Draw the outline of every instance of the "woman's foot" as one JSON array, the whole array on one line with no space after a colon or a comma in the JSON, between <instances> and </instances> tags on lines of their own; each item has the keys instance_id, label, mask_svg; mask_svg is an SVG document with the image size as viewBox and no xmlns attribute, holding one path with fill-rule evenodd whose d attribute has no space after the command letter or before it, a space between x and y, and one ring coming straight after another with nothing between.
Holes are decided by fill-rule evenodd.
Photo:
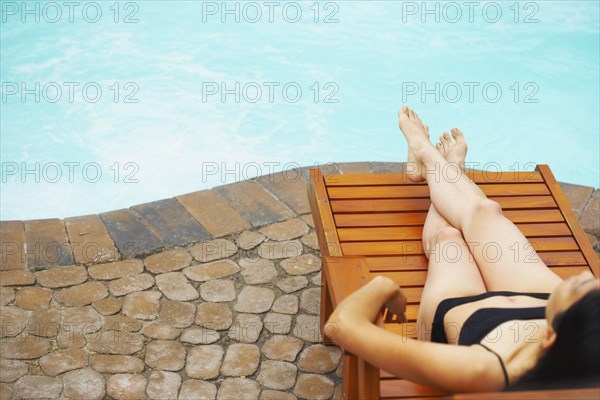
<instances>
[{"instance_id":1,"label":"woman's foot","mask_svg":"<svg viewBox=\"0 0 600 400\"><path fill-rule=\"evenodd\" d=\"M463 172L465 171L465 160L467 152L467 145L462 132L456 128L451 129L452 138L446 131L440 136L440 140L436 145L436 149L445 157L448 162L457 163Z\"/></svg>"},{"instance_id":2,"label":"woman's foot","mask_svg":"<svg viewBox=\"0 0 600 400\"><path fill-rule=\"evenodd\" d=\"M407 177L412 181L417 182L425 180L425 168L421 160L422 154L427 148L432 146L429 140L429 131L428 126L423 123L415 112L404 105L398 113L399 121L399 127L407 140L408 150Z\"/></svg>"}]
</instances>

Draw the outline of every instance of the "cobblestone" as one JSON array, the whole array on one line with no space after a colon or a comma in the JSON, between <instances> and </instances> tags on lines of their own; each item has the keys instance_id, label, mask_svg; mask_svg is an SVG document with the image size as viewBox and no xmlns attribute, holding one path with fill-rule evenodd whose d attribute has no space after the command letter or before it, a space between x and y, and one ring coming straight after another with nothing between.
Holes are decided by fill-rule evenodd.
<instances>
[{"instance_id":1,"label":"cobblestone","mask_svg":"<svg viewBox=\"0 0 600 400\"><path fill-rule=\"evenodd\" d=\"M140 373L145 369L144 361L134 356L124 355L111 355L97 354L92 356L91 365L93 369L101 373L108 373L112 374L125 373Z\"/></svg>"},{"instance_id":2,"label":"cobblestone","mask_svg":"<svg viewBox=\"0 0 600 400\"><path fill-rule=\"evenodd\" d=\"M92 303L92 305L100 314L105 315L111 315L116 313L120 311L122 307L122 299L113 297L109 295L105 298Z\"/></svg>"},{"instance_id":3,"label":"cobblestone","mask_svg":"<svg viewBox=\"0 0 600 400\"><path fill-rule=\"evenodd\" d=\"M270 240L279 241L284 241L294 239L304 235L308 233L309 227L300 219L296 218L272 224L264 227L259 230L260 234L267 236Z\"/></svg>"},{"instance_id":4,"label":"cobblestone","mask_svg":"<svg viewBox=\"0 0 600 400\"><path fill-rule=\"evenodd\" d=\"M103 376L99 373L89 368L87 368L68 372L63 376L64 394L67 398L86 400L96 400L103 399L105 395L105 382Z\"/></svg>"},{"instance_id":5,"label":"cobblestone","mask_svg":"<svg viewBox=\"0 0 600 400\"><path fill-rule=\"evenodd\" d=\"M37 399L41 398L50 399L54 399L59 397L63 387L60 379L45 376L33 375L27 375L20 378L14 385L14 393L17 398L26 399Z\"/></svg>"},{"instance_id":6,"label":"cobblestone","mask_svg":"<svg viewBox=\"0 0 600 400\"><path fill-rule=\"evenodd\" d=\"M192 247L189 250L194 259L200 262L204 263L224 258L228 258L236 253L238 249L237 245L233 242L226 239L215 239L215 240L203 242Z\"/></svg>"},{"instance_id":7,"label":"cobblestone","mask_svg":"<svg viewBox=\"0 0 600 400\"><path fill-rule=\"evenodd\" d=\"M114 296L123 296L132 293L144 290L151 288L154 284L154 278L150 275L146 273L142 273L137 275L125 277L114 280L109 283L109 287L110 293Z\"/></svg>"},{"instance_id":8,"label":"cobblestone","mask_svg":"<svg viewBox=\"0 0 600 400\"><path fill-rule=\"evenodd\" d=\"M195 323L206 328L216 330L224 330L229 328L233 322L233 314L228 304L220 303L202 303L197 306L197 311Z\"/></svg>"},{"instance_id":9,"label":"cobblestone","mask_svg":"<svg viewBox=\"0 0 600 400\"><path fill-rule=\"evenodd\" d=\"M198 399L215 400L217 392L217 388L215 384L199 380L194 379L190 379L183 382L179 394L179 400L200 400Z\"/></svg>"},{"instance_id":10,"label":"cobblestone","mask_svg":"<svg viewBox=\"0 0 600 400\"><path fill-rule=\"evenodd\" d=\"M85 367L88 365L88 355L84 350L77 348L66 348L68 349L58 350L48 354L40 358L39 363L42 370L46 375L55 376L63 373L69 371Z\"/></svg>"},{"instance_id":11,"label":"cobblestone","mask_svg":"<svg viewBox=\"0 0 600 400\"><path fill-rule=\"evenodd\" d=\"M266 314L264 318L264 325L266 329L270 332L274 334L286 334L290 332L291 328L292 320L292 316L290 315L275 313L270 312Z\"/></svg>"},{"instance_id":12,"label":"cobblestone","mask_svg":"<svg viewBox=\"0 0 600 400\"><path fill-rule=\"evenodd\" d=\"M156 284L161 292L170 300L181 301L189 301L197 299L199 296L198 291L193 287L182 273L178 272L170 272L155 276Z\"/></svg>"},{"instance_id":13,"label":"cobblestone","mask_svg":"<svg viewBox=\"0 0 600 400\"><path fill-rule=\"evenodd\" d=\"M286 293L292 293L304 288L308 285L308 279L304 276L296 276L292 277L284 278L274 283L277 287Z\"/></svg>"},{"instance_id":14,"label":"cobblestone","mask_svg":"<svg viewBox=\"0 0 600 400\"><path fill-rule=\"evenodd\" d=\"M88 273L93 279L102 280L113 280L139 274L143 272L144 267L141 260L132 259L122 261L95 265L88 267Z\"/></svg>"},{"instance_id":15,"label":"cobblestone","mask_svg":"<svg viewBox=\"0 0 600 400\"><path fill-rule=\"evenodd\" d=\"M258 248L258 255L263 258L268 259L280 259L284 258L297 257L301 255L303 251L302 243L298 240L291 240L287 241L271 241L263 242Z\"/></svg>"},{"instance_id":16,"label":"cobblestone","mask_svg":"<svg viewBox=\"0 0 600 400\"><path fill-rule=\"evenodd\" d=\"M285 314L290 314L292 315L297 313L299 308L299 301L297 296L293 295L282 295L276 299L272 307L272 311Z\"/></svg>"},{"instance_id":17,"label":"cobblestone","mask_svg":"<svg viewBox=\"0 0 600 400\"><path fill-rule=\"evenodd\" d=\"M260 391L260 387L258 383L252 380L243 378L227 378L222 382L217 395L217 400L229 400L233 399L244 400L253 400L258 399Z\"/></svg>"},{"instance_id":18,"label":"cobblestone","mask_svg":"<svg viewBox=\"0 0 600 400\"><path fill-rule=\"evenodd\" d=\"M173 340L177 338L180 334L180 330L175 328L170 325L165 324L156 322L147 324L143 327L142 332L143 335L154 339Z\"/></svg>"},{"instance_id":19,"label":"cobblestone","mask_svg":"<svg viewBox=\"0 0 600 400\"><path fill-rule=\"evenodd\" d=\"M159 315L158 322L164 323L172 326L176 328L186 328L193 324L196 311L196 307L194 304L178 301L172 301L167 299L163 299Z\"/></svg>"},{"instance_id":20,"label":"cobblestone","mask_svg":"<svg viewBox=\"0 0 600 400\"><path fill-rule=\"evenodd\" d=\"M194 281L200 282L227 277L237 273L240 269L238 265L233 261L228 259L225 259L202 264L194 265L187 268L182 272L186 275L186 277Z\"/></svg>"},{"instance_id":21,"label":"cobblestone","mask_svg":"<svg viewBox=\"0 0 600 400\"><path fill-rule=\"evenodd\" d=\"M206 301L217 302L227 302L231 301L235 299L236 295L235 287L233 282L229 280L216 279L214 280L208 281L201 284L200 289L200 294L202 298Z\"/></svg>"},{"instance_id":22,"label":"cobblestone","mask_svg":"<svg viewBox=\"0 0 600 400\"><path fill-rule=\"evenodd\" d=\"M149 378L146 392L149 398L155 400L176 399L181 385L181 376L173 372L157 371L153 371Z\"/></svg>"},{"instance_id":23,"label":"cobblestone","mask_svg":"<svg viewBox=\"0 0 600 400\"><path fill-rule=\"evenodd\" d=\"M47 354L51 348L51 344L49 340L42 338L31 336L20 336L4 340L0 342L0 353L4 359L21 359L19 360L35 359Z\"/></svg>"},{"instance_id":24,"label":"cobblestone","mask_svg":"<svg viewBox=\"0 0 600 400\"><path fill-rule=\"evenodd\" d=\"M0 271L0 286L22 286L31 285L35 282L35 278L33 274L29 272L20 270L11 270L7 271Z\"/></svg>"},{"instance_id":25,"label":"cobblestone","mask_svg":"<svg viewBox=\"0 0 600 400\"><path fill-rule=\"evenodd\" d=\"M157 291L145 291L141 292L129 293L125 298L123 306L123 312L124 314L133 318L145 320L153 320L159 315L161 293Z\"/></svg>"},{"instance_id":26,"label":"cobblestone","mask_svg":"<svg viewBox=\"0 0 600 400\"><path fill-rule=\"evenodd\" d=\"M16 294L15 304L20 307L24 309L30 310L34 310L40 308L47 309L53 294L52 290L44 288L36 287L27 287L19 290Z\"/></svg>"},{"instance_id":27,"label":"cobblestone","mask_svg":"<svg viewBox=\"0 0 600 400\"><path fill-rule=\"evenodd\" d=\"M23 331L27 326L29 320L30 312L21 309L21 308L13 306L0 307L0 314L2 318L0 320L0 337L14 337Z\"/></svg>"},{"instance_id":28,"label":"cobblestone","mask_svg":"<svg viewBox=\"0 0 600 400\"><path fill-rule=\"evenodd\" d=\"M314 374L300 374L294 389L294 394L299 397L311 400L323 400L328 399L333 395L334 385L333 381L325 376Z\"/></svg>"},{"instance_id":29,"label":"cobblestone","mask_svg":"<svg viewBox=\"0 0 600 400\"><path fill-rule=\"evenodd\" d=\"M109 377L106 383L106 391L108 395L118 400L130 400L145 399L146 379L143 375L137 374L117 374Z\"/></svg>"},{"instance_id":30,"label":"cobblestone","mask_svg":"<svg viewBox=\"0 0 600 400\"><path fill-rule=\"evenodd\" d=\"M275 298L275 294L273 290L266 288L250 286L244 286L238 297L238 300L234 307L234 311L249 313L262 313L268 311L271 307Z\"/></svg>"},{"instance_id":31,"label":"cobblestone","mask_svg":"<svg viewBox=\"0 0 600 400\"><path fill-rule=\"evenodd\" d=\"M216 345L201 345L193 348L188 352L185 369L186 374L190 377L200 379L213 379L218 377L224 352L223 347Z\"/></svg>"},{"instance_id":32,"label":"cobblestone","mask_svg":"<svg viewBox=\"0 0 600 400\"><path fill-rule=\"evenodd\" d=\"M319 314L320 307L320 303L321 289L319 288L310 288L304 290L301 295L300 300L300 309L308 313L313 314Z\"/></svg>"},{"instance_id":33,"label":"cobblestone","mask_svg":"<svg viewBox=\"0 0 600 400\"><path fill-rule=\"evenodd\" d=\"M280 266L290 275L306 275L321 270L321 260L318 256L311 254L306 254L298 257L288 258L280 262Z\"/></svg>"},{"instance_id":34,"label":"cobblestone","mask_svg":"<svg viewBox=\"0 0 600 400\"><path fill-rule=\"evenodd\" d=\"M259 316L252 314L237 314L231 328L228 332L228 337L233 340L244 343L253 343L257 341L263 327L263 322Z\"/></svg>"},{"instance_id":35,"label":"cobblestone","mask_svg":"<svg viewBox=\"0 0 600 400\"><path fill-rule=\"evenodd\" d=\"M75 307L65 308L63 312L62 329L67 332L84 333L94 333L101 329L102 325L102 320L100 315L90 306L86 306L84 307Z\"/></svg>"},{"instance_id":36,"label":"cobblestone","mask_svg":"<svg viewBox=\"0 0 600 400\"><path fill-rule=\"evenodd\" d=\"M337 367L340 361L342 354L339 348L334 346L327 346L318 344L307 347L300 355L298 363L298 367L303 371L324 374L334 371Z\"/></svg>"},{"instance_id":37,"label":"cobblestone","mask_svg":"<svg viewBox=\"0 0 600 400\"><path fill-rule=\"evenodd\" d=\"M253 258L244 258L239 261L239 264L242 269L242 276L246 284L262 284L269 283L278 276L278 273L273 262L268 260L257 257Z\"/></svg>"},{"instance_id":38,"label":"cobblestone","mask_svg":"<svg viewBox=\"0 0 600 400\"><path fill-rule=\"evenodd\" d=\"M104 354L130 355L142 350L144 343L143 336L137 333L114 331L104 331L95 336L94 340L88 342L88 349L94 352Z\"/></svg>"},{"instance_id":39,"label":"cobblestone","mask_svg":"<svg viewBox=\"0 0 600 400\"><path fill-rule=\"evenodd\" d=\"M13 382L19 378L27 374L29 368L28 364L18 360L10 360L0 359L0 382Z\"/></svg>"},{"instance_id":40,"label":"cobblestone","mask_svg":"<svg viewBox=\"0 0 600 400\"><path fill-rule=\"evenodd\" d=\"M0 285L0 306L3 306L8 304L14 300L15 298L15 292L13 288L11 287L1 287Z\"/></svg>"},{"instance_id":41,"label":"cobblestone","mask_svg":"<svg viewBox=\"0 0 600 400\"><path fill-rule=\"evenodd\" d=\"M113 315L104 317L104 329L108 330L112 330L134 332L138 332L142 328L142 324L139 320L123 315Z\"/></svg>"},{"instance_id":42,"label":"cobblestone","mask_svg":"<svg viewBox=\"0 0 600 400\"><path fill-rule=\"evenodd\" d=\"M196 344L211 344L216 342L220 339L220 335L217 331L209 329L203 328L187 328L181 335L180 340L185 343Z\"/></svg>"},{"instance_id":43,"label":"cobblestone","mask_svg":"<svg viewBox=\"0 0 600 400\"><path fill-rule=\"evenodd\" d=\"M44 271L40 271L35 274L35 278L41 286L49 288L61 288L80 284L86 281L88 276L86 268L82 266L72 266L70 267L66 267L52 268Z\"/></svg>"},{"instance_id":44,"label":"cobblestone","mask_svg":"<svg viewBox=\"0 0 600 400\"><path fill-rule=\"evenodd\" d=\"M147 269L154 274L158 274L180 270L190 265L192 258L188 252L182 249L174 249L165 251L146 257L144 263Z\"/></svg>"},{"instance_id":45,"label":"cobblestone","mask_svg":"<svg viewBox=\"0 0 600 400\"><path fill-rule=\"evenodd\" d=\"M177 371L183 368L185 364L186 351L183 345L176 341L160 340L155 340L148 343L146 347L145 363L151 368L170 371Z\"/></svg>"},{"instance_id":46,"label":"cobblestone","mask_svg":"<svg viewBox=\"0 0 600 400\"><path fill-rule=\"evenodd\" d=\"M250 376L257 370L260 360L260 350L256 345L248 344L230 344L228 348L221 367L221 373L226 376Z\"/></svg>"},{"instance_id":47,"label":"cobblestone","mask_svg":"<svg viewBox=\"0 0 600 400\"><path fill-rule=\"evenodd\" d=\"M297 398L293 394L286 392L275 390L268 389L261 392L259 400L296 400Z\"/></svg>"},{"instance_id":48,"label":"cobblestone","mask_svg":"<svg viewBox=\"0 0 600 400\"><path fill-rule=\"evenodd\" d=\"M293 387L296 379L297 367L293 364L282 361L267 360L262 362L260 372L257 378L258 382L265 387L272 389L285 390L289 389Z\"/></svg>"},{"instance_id":49,"label":"cobblestone","mask_svg":"<svg viewBox=\"0 0 600 400\"><path fill-rule=\"evenodd\" d=\"M56 294L57 300L68 306L83 306L91 304L94 302L104 298L108 296L108 292L105 286L99 282L89 282L63 289Z\"/></svg>"},{"instance_id":50,"label":"cobblestone","mask_svg":"<svg viewBox=\"0 0 600 400\"><path fill-rule=\"evenodd\" d=\"M307 342L315 343L323 341L322 339L319 327L319 317L310 315L301 314L296 317L296 324L293 330L293 335Z\"/></svg>"},{"instance_id":51,"label":"cobblestone","mask_svg":"<svg viewBox=\"0 0 600 400\"><path fill-rule=\"evenodd\" d=\"M291 336L277 335L273 335L270 339L265 342L262 348L262 353L270 359L293 362L305 343L300 339Z\"/></svg>"},{"instance_id":52,"label":"cobblestone","mask_svg":"<svg viewBox=\"0 0 600 400\"><path fill-rule=\"evenodd\" d=\"M265 236L257 232L251 231L243 231L240 235L236 241L236 243L240 248L244 250L248 250L252 249L257 246L265 240Z\"/></svg>"},{"instance_id":53,"label":"cobblestone","mask_svg":"<svg viewBox=\"0 0 600 400\"><path fill-rule=\"evenodd\" d=\"M58 310L49 309L51 310L39 309L41 310L36 310L32 313L27 330L30 335L46 337L53 337L57 335L59 331L61 322L61 316Z\"/></svg>"}]
</instances>

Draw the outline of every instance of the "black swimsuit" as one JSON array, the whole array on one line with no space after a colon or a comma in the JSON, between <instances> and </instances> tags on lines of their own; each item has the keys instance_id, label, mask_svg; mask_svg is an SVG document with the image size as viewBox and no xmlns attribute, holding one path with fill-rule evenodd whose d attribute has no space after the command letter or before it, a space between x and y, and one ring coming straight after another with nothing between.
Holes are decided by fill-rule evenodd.
<instances>
[{"instance_id":1,"label":"black swimsuit","mask_svg":"<svg viewBox=\"0 0 600 400\"><path fill-rule=\"evenodd\" d=\"M476 344L495 354L498 358L501 364L503 370L506 387L509 383L508 376L503 362L499 355L487 347L479 343L485 336L502 323L513 320L520 320L541 319L545 318L545 307L532 307L528 308L485 308L475 311L472 315L468 317L461 329L458 341L458 345L471 345ZM449 310L460 305L487 298L497 296L527 296L542 299L548 299L550 293L525 293L505 291L492 291L473 296L451 298L441 301L436 310L432 325L431 342L448 343L444 325L444 317Z\"/></svg>"}]
</instances>

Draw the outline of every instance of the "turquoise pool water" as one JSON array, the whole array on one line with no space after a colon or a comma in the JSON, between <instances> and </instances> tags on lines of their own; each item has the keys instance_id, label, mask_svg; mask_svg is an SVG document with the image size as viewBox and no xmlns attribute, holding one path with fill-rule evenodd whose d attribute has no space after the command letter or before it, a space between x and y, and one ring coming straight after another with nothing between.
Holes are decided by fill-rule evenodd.
<instances>
[{"instance_id":1,"label":"turquoise pool water","mask_svg":"<svg viewBox=\"0 0 600 400\"><path fill-rule=\"evenodd\" d=\"M2 182L0 216L1 220L64 217L108 211L291 168L318 163L356 161L406 161L406 145L397 127L396 110L404 103L416 109L430 126L433 137L457 125L464 131L469 142L469 160L482 168L531 170L536 163L550 164L558 180L600 187L599 88L599 5L598 1L398 2L387 1L207 2L180 1L96 2L1 2L1 136Z\"/></svg>"}]
</instances>

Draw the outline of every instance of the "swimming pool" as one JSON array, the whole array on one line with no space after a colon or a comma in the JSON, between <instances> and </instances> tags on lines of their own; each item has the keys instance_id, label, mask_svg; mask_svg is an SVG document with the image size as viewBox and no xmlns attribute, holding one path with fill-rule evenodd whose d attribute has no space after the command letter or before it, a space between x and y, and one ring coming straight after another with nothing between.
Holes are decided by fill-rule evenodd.
<instances>
[{"instance_id":1,"label":"swimming pool","mask_svg":"<svg viewBox=\"0 0 600 400\"><path fill-rule=\"evenodd\" d=\"M406 145L397 127L396 111L403 103L415 108L429 125L433 138L457 125L467 136L471 165L484 169L531 170L536 163L549 163L559 181L600 187L599 86L599 3L595 1L423 2L359 1L234 2L146 1L129 2L2 2L1 49L2 112L1 131L2 186L0 216L2 220L64 217L103 212L228 183L272 172L317 163L359 161L406 161Z\"/></svg>"}]
</instances>

